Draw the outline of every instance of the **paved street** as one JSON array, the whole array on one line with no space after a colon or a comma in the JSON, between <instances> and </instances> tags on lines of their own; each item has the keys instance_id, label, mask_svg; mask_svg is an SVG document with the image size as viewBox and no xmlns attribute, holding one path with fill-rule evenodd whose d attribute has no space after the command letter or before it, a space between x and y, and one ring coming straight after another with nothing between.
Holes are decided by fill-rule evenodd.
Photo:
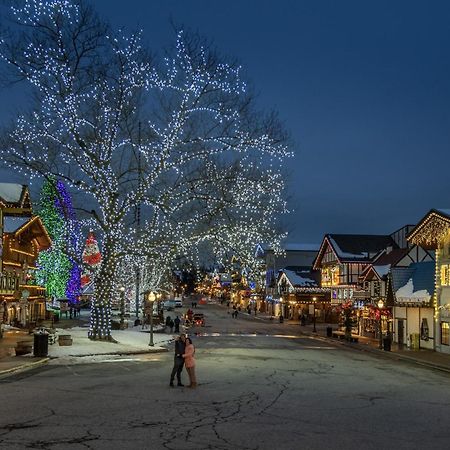
<instances>
[{"instance_id":1,"label":"paved street","mask_svg":"<svg viewBox=\"0 0 450 450\"><path fill-rule=\"evenodd\" d=\"M329 344L309 337L298 337L298 325L280 325L241 314L238 319L232 319L223 306L207 305L197 308L206 315L207 325L193 339L197 349L197 370L199 386L196 390L168 386L172 360L172 353L115 357L91 364L64 365L62 360L45 367L1 380L0 449L38 448L43 449L277 449L439 449L448 448L448 410L450 403L450 380L447 374Z\"/></svg>"}]
</instances>

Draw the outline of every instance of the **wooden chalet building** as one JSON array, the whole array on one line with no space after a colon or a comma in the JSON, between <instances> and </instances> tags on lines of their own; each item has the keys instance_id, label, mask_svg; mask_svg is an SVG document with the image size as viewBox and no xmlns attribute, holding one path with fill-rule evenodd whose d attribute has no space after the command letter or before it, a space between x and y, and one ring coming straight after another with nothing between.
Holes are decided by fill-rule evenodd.
<instances>
[{"instance_id":1,"label":"wooden chalet building","mask_svg":"<svg viewBox=\"0 0 450 450\"><path fill-rule=\"evenodd\" d=\"M261 261L261 276L258 284L259 284L264 295L260 303L259 310L264 311L268 311L273 310L274 306L279 303L278 286L277 280L279 272L286 267L308 267L311 269L319 249L319 245L315 244L308 244L286 243L281 246L282 253L277 253L271 248L263 244L259 244L256 248L255 253L255 257Z\"/></svg>"},{"instance_id":2,"label":"wooden chalet building","mask_svg":"<svg viewBox=\"0 0 450 450\"><path fill-rule=\"evenodd\" d=\"M432 294L431 303L434 309L433 325L434 339L433 341L435 350L443 353L450 354L450 209L433 209L428 212L411 232L408 236L409 241L424 248L435 252L435 286Z\"/></svg>"},{"instance_id":3,"label":"wooden chalet building","mask_svg":"<svg viewBox=\"0 0 450 450\"><path fill-rule=\"evenodd\" d=\"M32 215L32 210L28 186L12 183L0 183L0 225L2 233L1 261L0 322L20 326L26 326L30 323L45 318L45 289L34 283L34 272L39 251L47 249L52 245L50 238L40 218Z\"/></svg>"},{"instance_id":4,"label":"wooden chalet building","mask_svg":"<svg viewBox=\"0 0 450 450\"><path fill-rule=\"evenodd\" d=\"M396 293L398 289L402 288L409 278L405 280L404 277L414 274L420 278L424 267L419 264L426 262L433 264L434 258L432 253L415 245L409 247L393 249L389 248L382 251L364 271L361 276L361 284L366 294L366 302L372 306L360 310L359 330L360 334L377 338L380 331L379 312L375 311L374 307L381 300L388 313L382 315L381 331L392 335L394 342L405 345L410 334L418 333L416 316L424 316L424 312L417 309L423 307L423 303L411 294L417 301L411 299L397 298ZM416 263L420 265L415 268Z\"/></svg>"},{"instance_id":5,"label":"wooden chalet building","mask_svg":"<svg viewBox=\"0 0 450 450\"><path fill-rule=\"evenodd\" d=\"M289 319L297 319L302 316L311 318L314 314L318 320L322 322L332 322L333 320L330 305L330 288L324 288L320 287L320 272L312 270L311 267L304 267L288 266L280 271L277 284L280 301L274 302L274 307L271 315L277 315L281 312L283 316Z\"/></svg>"},{"instance_id":6,"label":"wooden chalet building","mask_svg":"<svg viewBox=\"0 0 450 450\"><path fill-rule=\"evenodd\" d=\"M367 294L362 285L360 279L364 272L372 263L375 257L387 249L393 250L398 249L398 245L390 235L365 235L327 234L324 238L318 254L313 266L314 270L319 270L321 274L321 287L327 287L331 289L331 303L337 305L351 300L355 302L366 300Z\"/></svg>"}]
</instances>

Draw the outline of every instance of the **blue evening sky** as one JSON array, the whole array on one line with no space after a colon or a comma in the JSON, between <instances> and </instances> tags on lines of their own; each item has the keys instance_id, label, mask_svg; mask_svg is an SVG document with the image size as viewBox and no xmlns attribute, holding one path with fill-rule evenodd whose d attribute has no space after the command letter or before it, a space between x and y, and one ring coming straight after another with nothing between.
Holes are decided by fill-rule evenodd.
<instances>
[{"instance_id":1,"label":"blue evening sky","mask_svg":"<svg viewBox=\"0 0 450 450\"><path fill-rule=\"evenodd\" d=\"M415 223L432 207L450 208L450 1L420 1L242 0L93 0L93 4L106 19L130 29L143 28L145 40L155 52L171 43L173 36L170 20L199 32L212 40L223 53L238 58L259 95L261 108L275 108L294 137L296 157L288 163L292 169L290 208L295 209L289 220L292 242L319 243L325 233L387 234L407 223Z\"/></svg>"}]
</instances>

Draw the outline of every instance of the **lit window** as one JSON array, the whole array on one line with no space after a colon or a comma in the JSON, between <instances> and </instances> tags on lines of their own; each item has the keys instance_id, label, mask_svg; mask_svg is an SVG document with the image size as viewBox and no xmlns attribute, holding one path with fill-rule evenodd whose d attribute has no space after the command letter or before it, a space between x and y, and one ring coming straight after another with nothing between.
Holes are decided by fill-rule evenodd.
<instances>
[{"instance_id":1,"label":"lit window","mask_svg":"<svg viewBox=\"0 0 450 450\"><path fill-rule=\"evenodd\" d=\"M444 345L450 345L450 332L449 323L447 322L441 322L441 344Z\"/></svg>"},{"instance_id":2,"label":"lit window","mask_svg":"<svg viewBox=\"0 0 450 450\"><path fill-rule=\"evenodd\" d=\"M450 286L450 265L446 264L441 266L441 285L444 286Z\"/></svg>"}]
</instances>

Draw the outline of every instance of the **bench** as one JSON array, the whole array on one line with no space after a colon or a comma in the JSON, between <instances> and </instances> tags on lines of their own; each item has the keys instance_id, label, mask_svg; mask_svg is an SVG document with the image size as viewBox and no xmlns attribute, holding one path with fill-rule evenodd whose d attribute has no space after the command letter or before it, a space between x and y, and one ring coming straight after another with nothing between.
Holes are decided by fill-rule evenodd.
<instances>
[{"instance_id":1,"label":"bench","mask_svg":"<svg viewBox=\"0 0 450 450\"><path fill-rule=\"evenodd\" d=\"M345 332L341 331L333 331L331 336L339 339L345 339L346 337ZM358 343L359 339L359 336L354 334L351 334L349 341L352 342Z\"/></svg>"}]
</instances>

